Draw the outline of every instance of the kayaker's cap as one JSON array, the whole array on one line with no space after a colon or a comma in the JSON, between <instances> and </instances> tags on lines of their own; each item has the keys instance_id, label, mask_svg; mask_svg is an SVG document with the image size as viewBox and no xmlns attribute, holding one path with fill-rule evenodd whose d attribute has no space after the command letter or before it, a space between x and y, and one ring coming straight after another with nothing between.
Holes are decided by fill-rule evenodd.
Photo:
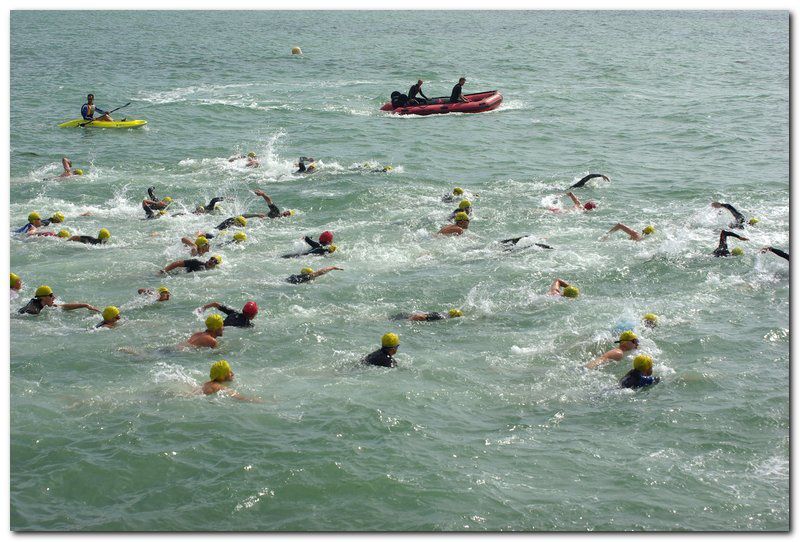
<instances>
[{"instance_id":1,"label":"kayaker's cap","mask_svg":"<svg viewBox=\"0 0 800 542\"><path fill-rule=\"evenodd\" d=\"M98 239L102 240L110 238L111 235L108 229L104 228L103 228L99 231L98 235Z\"/></svg>"},{"instance_id":2,"label":"kayaker's cap","mask_svg":"<svg viewBox=\"0 0 800 542\"><path fill-rule=\"evenodd\" d=\"M310 267L306 267L301 269L301 274L304 275L308 275L313 274L314 270Z\"/></svg>"},{"instance_id":3,"label":"kayaker's cap","mask_svg":"<svg viewBox=\"0 0 800 542\"><path fill-rule=\"evenodd\" d=\"M240 231L235 233L233 237L236 242L238 243L243 242L247 239L247 235L243 232Z\"/></svg>"},{"instance_id":4,"label":"kayaker's cap","mask_svg":"<svg viewBox=\"0 0 800 542\"><path fill-rule=\"evenodd\" d=\"M319 237L319 242L324 245L330 245L333 240L333 233L329 231L324 231Z\"/></svg>"},{"instance_id":5,"label":"kayaker's cap","mask_svg":"<svg viewBox=\"0 0 800 542\"><path fill-rule=\"evenodd\" d=\"M66 238L70 237L70 234L68 230L67 229L63 229L59 231L57 235L60 238Z\"/></svg>"},{"instance_id":6,"label":"kayaker's cap","mask_svg":"<svg viewBox=\"0 0 800 542\"><path fill-rule=\"evenodd\" d=\"M400 343L399 336L394 333L387 333L382 336L381 345L385 348L393 348L398 347Z\"/></svg>"},{"instance_id":7,"label":"kayaker's cap","mask_svg":"<svg viewBox=\"0 0 800 542\"><path fill-rule=\"evenodd\" d=\"M65 220L65 216L64 214L60 212L55 212L57 213L54 213L50 220L51 220L52 223L61 223Z\"/></svg>"},{"instance_id":8,"label":"kayaker's cap","mask_svg":"<svg viewBox=\"0 0 800 542\"><path fill-rule=\"evenodd\" d=\"M112 321L118 319L120 314L120 310L114 306L107 306L102 312L102 316L105 321Z\"/></svg>"},{"instance_id":9,"label":"kayaker's cap","mask_svg":"<svg viewBox=\"0 0 800 542\"><path fill-rule=\"evenodd\" d=\"M235 217L235 222L244 228L247 224L247 219L241 215Z\"/></svg>"},{"instance_id":10,"label":"kayaker's cap","mask_svg":"<svg viewBox=\"0 0 800 542\"><path fill-rule=\"evenodd\" d=\"M651 225L647 225L643 230L643 234L648 235L652 234L655 230L655 228Z\"/></svg>"},{"instance_id":11,"label":"kayaker's cap","mask_svg":"<svg viewBox=\"0 0 800 542\"><path fill-rule=\"evenodd\" d=\"M460 201L458 208L462 210L467 209L471 207L471 202L468 200L464 199Z\"/></svg>"},{"instance_id":12,"label":"kayaker's cap","mask_svg":"<svg viewBox=\"0 0 800 542\"><path fill-rule=\"evenodd\" d=\"M195 243L197 247L208 246L209 242L207 238L204 236L200 236L196 239Z\"/></svg>"},{"instance_id":13,"label":"kayaker's cap","mask_svg":"<svg viewBox=\"0 0 800 542\"><path fill-rule=\"evenodd\" d=\"M53 292L52 288L46 285L41 285L43 286L38 287L35 292L35 296L36 298L52 296Z\"/></svg>"},{"instance_id":14,"label":"kayaker's cap","mask_svg":"<svg viewBox=\"0 0 800 542\"><path fill-rule=\"evenodd\" d=\"M37 212L33 212L28 215L28 223L32 223L37 220L41 220L40 216Z\"/></svg>"},{"instance_id":15,"label":"kayaker's cap","mask_svg":"<svg viewBox=\"0 0 800 542\"><path fill-rule=\"evenodd\" d=\"M456 223L464 221L469 222L469 216L464 211L456 213L454 219Z\"/></svg>"},{"instance_id":16,"label":"kayaker's cap","mask_svg":"<svg viewBox=\"0 0 800 542\"><path fill-rule=\"evenodd\" d=\"M639 340L637 336L632 330L626 330L621 333L618 340L614 342L619 343Z\"/></svg>"},{"instance_id":17,"label":"kayaker's cap","mask_svg":"<svg viewBox=\"0 0 800 542\"><path fill-rule=\"evenodd\" d=\"M255 301L248 301L244 306L242 312L248 319L252 319L256 316L258 312L258 307Z\"/></svg>"},{"instance_id":18,"label":"kayaker's cap","mask_svg":"<svg viewBox=\"0 0 800 542\"><path fill-rule=\"evenodd\" d=\"M212 314L207 317L205 321L206 328L211 331L221 330L224 326L224 320L221 315L217 314Z\"/></svg>"},{"instance_id":19,"label":"kayaker's cap","mask_svg":"<svg viewBox=\"0 0 800 542\"><path fill-rule=\"evenodd\" d=\"M212 381L225 381L232 372L232 370L230 366L226 360L221 360L211 365L209 376Z\"/></svg>"},{"instance_id":20,"label":"kayaker's cap","mask_svg":"<svg viewBox=\"0 0 800 542\"><path fill-rule=\"evenodd\" d=\"M449 317L452 318L462 317L463 316L463 312L461 310L457 309L453 308L455 309L450 309L448 312Z\"/></svg>"},{"instance_id":21,"label":"kayaker's cap","mask_svg":"<svg viewBox=\"0 0 800 542\"><path fill-rule=\"evenodd\" d=\"M652 369L653 360L651 356L644 354L639 354L634 358L633 363L633 368L641 372L646 372Z\"/></svg>"}]
</instances>

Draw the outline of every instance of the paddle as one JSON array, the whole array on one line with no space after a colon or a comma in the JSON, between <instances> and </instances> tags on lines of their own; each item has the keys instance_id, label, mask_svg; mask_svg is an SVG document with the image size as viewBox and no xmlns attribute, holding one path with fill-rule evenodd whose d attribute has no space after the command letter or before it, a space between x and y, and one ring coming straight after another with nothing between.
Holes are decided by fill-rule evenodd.
<instances>
[{"instance_id":1,"label":"paddle","mask_svg":"<svg viewBox=\"0 0 800 542\"><path fill-rule=\"evenodd\" d=\"M132 102L128 102L128 103L105 113L103 114L109 114L128 106ZM78 125L79 127L83 127L99 119L93 119L91 120L86 122Z\"/></svg>"}]
</instances>

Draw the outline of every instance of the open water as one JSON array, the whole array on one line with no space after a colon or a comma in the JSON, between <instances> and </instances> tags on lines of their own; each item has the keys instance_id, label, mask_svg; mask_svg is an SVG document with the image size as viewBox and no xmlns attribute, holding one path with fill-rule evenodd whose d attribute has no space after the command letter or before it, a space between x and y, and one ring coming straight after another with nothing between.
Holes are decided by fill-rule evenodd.
<instances>
[{"instance_id":1,"label":"open water","mask_svg":"<svg viewBox=\"0 0 800 542\"><path fill-rule=\"evenodd\" d=\"M11 267L25 282L21 297L11 301L11 527L15 530L570 530L788 530L789 520L789 265L758 248L789 246L789 12L147 12L16 11L11 14L11 229L23 225L29 212L63 212L70 232L93 235L103 226L113 234L105 247L12 236ZM297 215L289 219L249 221L244 245L211 245L225 260L219 270L158 278L158 268L189 255L178 239L243 212L267 210L250 190L259 187ZM400 118L377 111L388 96L422 78L427 96L446 95L461 74L469 79L464 92L499 89L506 98L498 110L482 114ZM591 372L581 366L613 345L615 325L638 321L648 311L660 316L657 329L636 328L662 382L645 391L619 390L616 382L630 367L630 358ZM227 328L215 352L174 347L204 325L196 309L212 299L238 308L250 298L261 306L253 329ZM15 313L41 283L51 285L61 301L120 306L123 320L115 330L94 330L98 315L49 309L36 318ZM114 117L145 118L149 125L136 130L59 129L56 124L76 117L88 91L104 110L133 102ZM220 214L143 220L141 201L150 185L175 199L174 211L224 195ZM741 258L710 256L731 215L709 207L714 200L730 203L760 223L746 229ZM233 366L235 390L264 400L257 404L192 394L221 357ZM474 221L461 239L434 236L455 206L440 199L457 185L474 201ZM577 195L600 203L591 214L549 212L565 187L589 172L606 173L612 182L593 181ZM328 258L280 259L325 228L334 232L339 250ZM401 335L397 369L359 365L387 330ZM462 308L464 318L426 323L392 322L395 312ZM602 243L599 237L619 220L638 230L651 223L657 232L638 244L619 234ZM306 265L344 267L303 286L283 279ZM502 251L496 240L525 234L556 249ZM578 300L554 299L544 294L557 276L581 287ZM173 300L157 305L138 298L136 288L169 286ZM291 174L300 155L318 157L321 171L307 178ZM89 174L56 181L62 155ZM262 166L253 170L227 157L253 150ZM388 175L355 168L365 163L394 167ZM92 32L53 30L89 26Z\"/></svg>"}]
</instances>

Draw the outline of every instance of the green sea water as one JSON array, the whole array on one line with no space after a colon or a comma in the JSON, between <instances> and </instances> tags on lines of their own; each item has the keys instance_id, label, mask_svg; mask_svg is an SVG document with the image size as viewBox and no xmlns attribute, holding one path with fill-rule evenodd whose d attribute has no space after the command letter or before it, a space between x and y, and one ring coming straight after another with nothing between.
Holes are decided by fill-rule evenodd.
<instances>
[{"instance_id":1,"label":"green sea water","mask_svg":"<svg viewBox=\"0 0 800 542\"><path fill-rule=\"evenodd\" d=\"M768 244L789 251L789 12L448 12L440 11L148 12L14 11L11 15L10 231L24 225L29 212L64 212L71 233L94 235L103 226L113 234L105 247L11 235L9 261L26 286L10 304L10 524L16 530L496 531L717 530L787 531L789 527L789 266L785 260L757 251ZM206 273L155 276L168 262L189 257L179 239L240 213L267 211L251 189L261 188L296 216L278 220L250 219L244 245L211 245L224 264ZM390 94L422 78L427 96L445 96L460 75L468 77L465 92L499 89L505 98L499 110L477 115L395 117L378 111ZM631 358L591 372L581 366L613 345L616 325L658 313L659 327L636 329L662 383L639 393L615 387ZM253 329L227 328L215 351L181 350L176 345L204 326L197 307L214 300L238 308L250 298L261 306ZM51 285L61 301L120 306L123 320L115 330L96 330L96 314L47 310L37 317L15 314L41 284ZM136 130L58 129L56 124L77 117L88 91L105 110L130 102L118 115L149 120ZM731 216L709 206L717 199L761 220L745 230L741 258L715 258L710 255ZM224 195L221 213L145 220L141 205L148 186L174 198L173 212ZM257 404L192 394L221 357L233 365L236 391L264 399ZM434 236L455 206L440 199L455 186L464 187L475 206L469 232L458 239ZM600 204L592 213L551 213L549 207L568 207L563 188L592 171L610 176L575 192ZM358 363L391 330L402 337L397 369L363 367ZM327 258L280 259L323 230L333 230L339 250ZM391 321L394 313L461 307L464 318L425 323ZM641 243L601 235L620 220L638 230L651 223L657 232ZM284 278L305 266L342 266L310 284L290 285ZM557 276L581 287L581 297L571 301L544 295ZM321 171L306 178L291 173L298 155L318 157ZM549 252L526 243L504 252L497 240L523 235L556 248ZM164 285L173 292L169 303L152 304L135 290ZM62 155L88 175L58 180ZM253 150L262 165L255 170L227 157ZM388 175L356 168L392 164ZM90 24L92 32L57 32Z\"/></svg>"}]
</instances>

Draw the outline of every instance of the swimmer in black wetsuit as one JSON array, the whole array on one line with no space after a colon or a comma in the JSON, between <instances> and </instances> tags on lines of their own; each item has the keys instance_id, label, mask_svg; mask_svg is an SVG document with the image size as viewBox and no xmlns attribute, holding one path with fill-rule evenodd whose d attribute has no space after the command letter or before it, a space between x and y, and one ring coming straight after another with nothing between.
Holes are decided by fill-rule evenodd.
<instances>
[{"instance_id":1,"label":"swimmer in black wetsuit","mask_svg":"<svg viewBox=\"0 0 800 542\"><path fill-rule=\"evenodd\" d=\"M714 250L713 255L716 257L726 257L731 255L727 245L727 237L732 236L744 241L750 240L735 233L725 230L721 230L720 234L718 247Z\"/></svg>"},{"instance_id":2,"label":"swimmer in black wetsuit","mask_svg":"<svg viewBox=\"0 0 800 542\"><path fill-rule=\"evenodd\" d=\"M711 205L714 208L725 208L734 216L735 222L730 223L729 226L731 228L740 229L744 229L745 219L743 215L730 204L717 202L712 202Z\"/></svg>"},{"instance_id":3,"label":"swimmer in black wetsuit","mask_svg":"<svg viewBox=\"0 0 800 542\"><path fill-rule=\"evenodd\" d=\"M393 368L397 366L397 364L393 357L397 352L400 343L399 338L395 333L387 333L383 335L381 342L383 346L379 349L362 358L361 363L371 365Z\"/></svg>"},{"instance_id":4,"label":"swimmer in black wetsuit","mask_svg":"<svg viewBox=\"0 0 800 542\"><path fill-rule=\"evenodd\" d=\"M451 318L457 318L463 316L462 310L457 309L450 309L447 313L418 311L411 313L402 313L394 315L390 318L393 320L424 321L436 321Z\"/></svg>"},{"instance_id":5,"label":"swimmer in black wetsuit","mask_svg":"<svg viewBox=\"0 0 800 542\"><path fill-rule=\"evenodd\" d=\"M212 302L205 305L201 308L201 312L210 308L216 308L227 315L224 321L224 326L243 327L253 327L252 319L258 314L258 305L253 301L248 301L244 306L242 312L237 311L231 308L217 302Z\"/></svg>"},{"instance_id":6,"label":"swimmer in black wetsuit","mask_svg":"<svg viewBox=\"0 0 800 542\"><path fill-rule=\"evenodd\" d=\"M314 158L308 157L300 157L297 165L299 169L295 173L311 174L316 171L316 162ZM308 165L305 163L308 162Z\"/></svg>"},{"instance_id":7,"label":"swimmer in black wetsuit","mask_svg":"<svg viewBox=\"0 0 800 542\"><path fill-rule=\"evenodd\" d=\"M66 310L73 310L81 308L85 308L94 312L101 312L95 307L85 303L66 303L56 304L54 294L52 290L49 286L43 285L38 288L35 292L35 297L30 300L26 305L17 311L21 314L28 314L37 315L46 307L57 307Z\"/></svg>"},{"instance_id":8,"label":"swimmer in black wetsuit","mask_svg":"<svg viewBox=\"0 0 800 542\"><path fill-rule=\"evenodd\" d=\"M303 239L312 249L302 253L292 253L283 255L282 258L292 258L307 255L326 255L335 252L337 246L332 244L333 236L332 232L328 231L324 231L319 237L319 242L312 240L309 236L305 236Z\"/></svg>"},{"instance_id":9,"label":"swimmer in black wetsuit","mask_svg":"<svg viewBox=\"0 0 800 542\"><path fill-rule=\"evenodd\" d=\"M268 216L263 213L253 213L251 214L245 214L234 217L231 217L225 220L217 226L216 225L215 229L220 230L226 229L235 224L240 226L245 227L247 223L247 219L252 218L265 218ZM208 238L212 238L207 235L206 236Z\"/></svg>"},{"instance_id":10,"label":"swimmer in black wetsuit","mask_svg":"<svg viewBox=\"0 0 800 542\"><path fill-rule=\"evenodd\" d=\"M217 203L224 200L224 197L213 197L207 205L203 206L202 205L198 205L193 213L194 214L205 214L213 212L216 208Z\"/></svg>"},{"instance_id":11,"label":"swimmer in black wetsuit","mask_svg":"<svg viewBox=\"0 0 800 542\"><path fill-rule=\"evenodd\" d=\"M610 180L606 175L594 173L587 175L569 187L568 189L577 188L583 187L588 181L594 178L602 178L605 180L610 182Z\"/></svg>"},{"instance_id":12,"label":"swimmer in black wetsuit","mask_svg":"<svg viewBox=\"0 0 800 542\"><path fill-rule=\"evenodd\" d=\"M779 249L769 246L760 249L760 253L770 252L790 262L789 254Z\"/></svg>"},{"instance_id":13,"label":"swimmer in black wetsuit","mask_svg":"<svg viewBox=\"0 0 800 542\"><path fill-rule=\"evenodd\" d=\"M625 388L630 388L634 389L646 387L659 383L660 377L652 377L652 364L653 360L650 356L643 354L638 354L633 361L633 369L628 372L619 382L620 387Z\"/></svg>"},{"instance_id":14,"label":"swimmer in black wetsuit","mask_svg":"<svg viewBox=\"0 0 800 542\"><path fill-rule=\"evenodd\" d=\"M269 196L260 189L254 189L253 192L264 199L270 209L267 215L268 218L289 217L294 214L294 210L287 210L281 211L279 207L274 204Z\"/></svg>"},{"instance_id":15,"label":"swimmer in black wetsuit","mask_svg":"<svg viewBox=\"0 0 800 542\"><path fill-rule=\"evenodd\" d=\"M461 198L464 194L464 190L460 187L455 187L452 192L453 193L446 194L442 197L442 201L448 203L456 201L457 198Z\"/></svg>"},{"instance_id":16,"label":"swimmer in black wetsuit","mask_svg":"<svg viewBox=\"0 0 800 542\"><path fill-rule=\"evenodd\" d=\"M184 267L187 273L213 269L222 263L222 258L219 256L213 256L205 262L201 262L200 260L194 259L179 260L171 263L163 269L159 270L158 274L166 274L170 271L179 267Z\"/></svg>"},{"instance_id":17,"label":"swimmer in black wetsuit","mask_svg":"<svg viewBox=\"0 0 800 542\"><path fill-rule=\"evenodd\" d=\"M154 194L154 186L148 188L147 191L151 199L144 199L142 202L142 207L145 212L147 220L148 219L158 218L165 213L153 211L164 211L169 205L173 201L171 197L168 196L159 201Z\"/></svg>"},{"instance_id":18,"label":"swimmer in black wetsuit","mask_svg":"<svg viewBox=\"0 0 800 542\"><path fill-rule=\"evenodd\" d=\"M504 245L503 250L512 250L517 244L520 240L531 236L521 236L519 237L502 240L499 242ZM554 249L550 246L542 243L533 243L534 245L544 249Z\"/></svg>"},{"instance_id":19,"label":"swimmer in black wetsuit","mask_svg":"<svg viewBox=\"0 0 800 542\"><path fill-rule=\"evenodd\" d=\"M68 241L80 242L80 243L97 245L95 244L105 244L110 237L110 233L107 229L103 228L99 231L97 238L90 236L84 235L80 235L72 236L66 239Z\"/></svg>"},{"instance_id":20,"label":"swimmer in black wetsuit","mask_svg":"<svg viewBox=\"0 0 800 542\"><path fill-rule=\"evenodd\" d=\"M290 283L296 284L308 282L333 270L344 270L341 268L332 266L323 268L316 271L309 267L303 268L300 274L291 275L285 280Z\"/></svg>"}]
</instances>

